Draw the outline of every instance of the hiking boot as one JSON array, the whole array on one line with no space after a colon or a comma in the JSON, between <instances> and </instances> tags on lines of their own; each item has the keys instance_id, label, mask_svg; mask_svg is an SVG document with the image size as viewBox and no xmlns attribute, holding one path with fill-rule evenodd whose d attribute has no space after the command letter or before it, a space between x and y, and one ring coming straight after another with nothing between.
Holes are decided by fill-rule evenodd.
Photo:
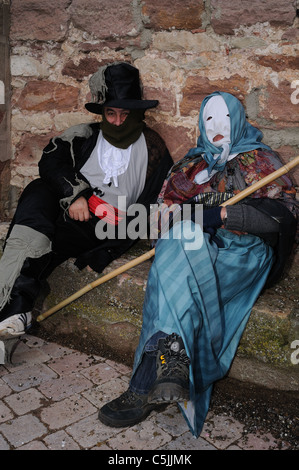
<instances>
[{"instance_id":1,"label":"hiking boot","mask_svg":"<svg viewBox=\"0 0 299 470\"><path fill-rule=\"evenodd\" d=\"M31 312L23 313L14 315L0 322L0 338L11 338L20 336L24 334L30 328L31 324L32 317Z\"/></svg>"},{"instance_id":2,"label":"hiking boot","mask_svg":"<svg viewBox=\"0 0 299 470\"><path fill-rule=\"evenodd\" d=\"M181 337L174 333L164 339L160 339L158 343L157 366L157 378L152 388L149 393L148 399L149 403L174 402L188 400L189 398L189 367L190 361L186 353L183 341Z\"/></svg>"},{"instance_id":3,"label":"hiking boot","mask_svg":"<svg viewBox=\"0 0 299 470\"><path fill-rule=\"evenodd\" d=\"M145 419L156 406L148 403L148 394L141 395L137 394L129 389L117 398L118 399L113 400L102 407L99 412L98 418L105 425L113 427L125 427L134 425Z\"/></svg>"}]
</instances>

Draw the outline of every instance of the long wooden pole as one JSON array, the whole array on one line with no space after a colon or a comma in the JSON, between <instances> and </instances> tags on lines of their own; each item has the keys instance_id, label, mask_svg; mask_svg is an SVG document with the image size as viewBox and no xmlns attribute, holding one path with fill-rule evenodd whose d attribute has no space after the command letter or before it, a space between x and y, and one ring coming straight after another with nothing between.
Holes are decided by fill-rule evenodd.
<instances>
[{"instance_id":1,"label":"long wooden pole","mask_svg":"<svg viewBox=\"0 0 299 470\"><path fill-rule=\"evenodd\" d=\"M37 321L40 322L91 290L124 272L140 264L154 256L155 252L154 247L153 249L118 268L107 274L88 284L77 292L58 304L37 317ZM266 185L287 173L293 168L299 164L299 155L297 157L274 172L248 187L223 203L222 206L232 205L238 202L262 187Z\"/></svg>"}]
</instances>

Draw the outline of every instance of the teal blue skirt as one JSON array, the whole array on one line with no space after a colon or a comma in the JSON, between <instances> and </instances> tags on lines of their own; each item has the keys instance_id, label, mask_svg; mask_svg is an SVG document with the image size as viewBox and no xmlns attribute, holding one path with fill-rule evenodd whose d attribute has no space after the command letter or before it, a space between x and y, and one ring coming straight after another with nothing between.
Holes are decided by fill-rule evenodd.
<instances>
[{"instance_id":1,"label":"teal blue skirt","mask_svg":"<svg viewBox=\"0 0 299 470\"><path fill-rule=\"evenodd\" d=\"M272 265L273 250L259 238L252 235L238 235L223 229L217 230L217 236L223 247L219 248L206 233L198 232L199 226L188 220L175 225L166 238L159 240L156 245L155 257L149 274L143 310L143 324L139 344L136 352L133 373L140 364L146 343L155 332L162 331L167 334L176 333L182 337L190 360L190 399L188 403L179 403L180 407L192 433L197 437L200 433L208 411L213 383L225 376L229 369L237 349L240 339L250 315L251 310L264 285ZM195 235L194 242L190 242Z\"/></svg>"}]
</instances>

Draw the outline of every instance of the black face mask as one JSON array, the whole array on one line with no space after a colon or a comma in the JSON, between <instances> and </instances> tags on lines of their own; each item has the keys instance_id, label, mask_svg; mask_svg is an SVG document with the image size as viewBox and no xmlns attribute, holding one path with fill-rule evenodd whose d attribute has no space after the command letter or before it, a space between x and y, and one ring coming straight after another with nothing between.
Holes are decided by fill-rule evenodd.
<instances>
[{"instance_id":1,"label":"black face mask","mask_svg":"<svg viewBox=\"0 0 299 470\"><path fill-rule=\"evenodd\" d=\"M104 138L112 145L118 148L125 149L129 147L133 143L137 141L141 134L145 125L143 121L144 117L144 110L130 110L130 112L123 123L119 126L114 125L108 122L105 116L105 114L103 111L103 120L101 124L101 128Z\"/></svg>"}]
</instances>

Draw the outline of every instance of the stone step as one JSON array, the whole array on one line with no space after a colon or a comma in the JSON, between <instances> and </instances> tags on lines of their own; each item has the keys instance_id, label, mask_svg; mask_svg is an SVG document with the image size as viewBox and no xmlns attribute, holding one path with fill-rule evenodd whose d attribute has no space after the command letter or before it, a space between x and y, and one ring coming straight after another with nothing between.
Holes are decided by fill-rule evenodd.
<instances>
[{"instance_id":1,"label":"stone step","mask_svg":"<svg viewBox=\"0 0 299 470\"><path fill-rule=\"evenodd\" d=\"M142 324L142 309L148 274L152 260L147 260L141 264L94 288L41 322L34 324L32 333L36 335L64 345L76 348L89 354L99 354L127 364L131 367ZM256 302L240 343L237 353L230 371L230 376L243 381L247 381L273 388L285 390L299 390L299 286L298 282L299 274L298 261L299 255L298 250L289 264L285 277L274 287L264 291ZM34 317L56 305L90 283L98 279L100 275L86 269L80 271L73 265L73 260L69 260L55 270L49 278L44 290L37 303L34 313ZM148 241L142 241L120 258L111 263L104 271L104 275L134 259L150 249Z\"/></svg>"}]
</instances>

